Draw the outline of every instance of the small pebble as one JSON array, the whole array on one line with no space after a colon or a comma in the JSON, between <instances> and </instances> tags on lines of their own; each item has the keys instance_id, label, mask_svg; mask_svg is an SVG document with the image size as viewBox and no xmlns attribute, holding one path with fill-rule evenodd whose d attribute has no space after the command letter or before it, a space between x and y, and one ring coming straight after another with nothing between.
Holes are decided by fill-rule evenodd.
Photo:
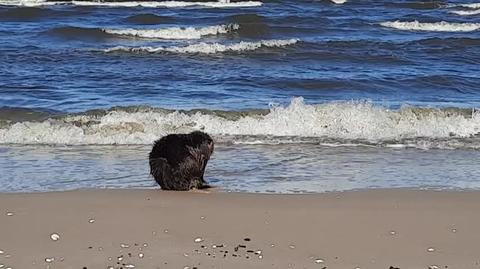
<instances>
[{"instance_id":1,"label":"small pebble","mask_svg":"<svg viewBox=\"0 0 480 269\"><path fill-rule=\"evenodd\" d=\"M4 254L4 251L2 250L0 250L0 254Z\"/></svg>"},{"instance_id":2,"label":"small pebble","mask_svg":"<svg viewBox=\"0 0 480 269\"><path fill-rule=\"evenodd\" d=\"M147 247L148 245L149 244L145 243L144 242L143 247Z\"/></svg>"},{"instance_id":3,"label":"small pebble","mask_svg":"<svg viewBox=\"0 0 480 269\"><path fill-rule=\"evenodd\" d=\"M262 252L261 250L257 250L256 252L255 250L255 254L259 255L263 253Z\"/></svg>"},{"instance_id":4,"label":"small pebble","mask_svg":"<svg viewBox=\"0 0 480 269\"><path fill-rule=\"evenodd\" d=\"M324 263L324 260L322 259L317 258L316 260L315 258L315 262L316 264L323 263Z\"/></svg>"},{"instance_id":5,"label":"small pebble","mask_svg":"<svg viewBox=\"0 0 480 269\"><path fill-rule=\"evenodd\" d=\"M114 267L112 266L108 266L107 269L114 269Z\"/></svg>"},{"instance_id":6,"label":"small pebble","mask_svg":"<svg viewBox=\"0 0 480 269\"><path fill-rule=\"evenodd\" d=\"M15 214L12 212L7 212L6 215L8 216L12 216Z\"/></svg>"},{"instance_id":7,"label":"small pebble","mask_svg":"<svg viewBox=\"0 0 480 269\"><path fill-rule=\"evenodd\" d=\"M259 259L263 259L263 255L259 255L258 257Z\"/></svg>"},{"instance_id":8,"label":"small pebble","mask_svg":"<svg viewBox=\"0 0 480 269\"><path fill-rule=\"evenodd\" d=\"M205 216L201 216L200 218L201 220L205 220Z\"/></svg>"},{"instance_id":9,"label":"small pebble","mask_svg":"<svg viewBox=\"0 0 480 269\"><path fill-rule=\"evenodd\" d=\"M95 219L89 219L88 223L89 222L90 223L94 223L95 221Z\"/></svg>"},{"instance_id":10,"label":"small pebble","mask_svg":"<svg viewBox=\"0 0 480 269\"><path fill-rule=\"evenodd\" d=\"M51 263L55 260L54 259L53 257L49 258L45 258L45 262L50 263Z\"/></svg>"},{"instance_id":11,"label":"small pebble","mask_svg":"<svg viewBox=\"0 0 480 269\"><path fill-rule=\"evenodd\" d=\"M164 233L168 233L169 232L166 228L164 231Z\"/></svg>"},{"instance_id":12,"label":"small pebble","mask_svg":"<svg viewBox=\"0 0 480 269\"><path fill-rule=\"evenodd\" d=\"M139 253L138 256L139 258L143 258L144 256L144 254L143 253Z\"/></svg>"},{"instance_id":13,"label":"small pebble","mask_svg":"<svg viewBox=\"0 0 480 269\"><path fill-rule=\"evenodd\" d=\"M129 248L129 245L127 244L123 244L123 242L120 246L122 247L120 248Z\"/></svg>"},{"instance_id":14,"label":"small pebble","mask_svg":"<svg viewBox=\"0 0 480 269\"><path fill-rule=\"evenodd\" d=\"M5 265L4 264L0 264L0 268L3 268Z\"/></svg>"},{"instance_id":15,"label":"small pebble","mask_svg":"<svg viewBox=\"0 0 480 269\"><path fill-rule=\"evenodd\" d=\"M186 253L183 254L184 257L187 257L190 256Z\"/></svg>"},{"instance_id":16,"label":"small pebble","mask_svg":"<svg viewBox=\"0 0 480 269\"><path fill-rule=\"evenodd\" d=\"M291 249L295 249L295 245L289 245L290 250Z\"/></svg>"},{"instance_id":17,"label":"small pebble","mask_svg":"<svg viewBox=\"0 0 480 269\"><path fill-rule=\"evenodd\" d=\"M396 235L396 231L390 231L390 235Z\"/></svg>"},{"instance_id":18,"label":"small pebble","mask_svg":"<svg viewBox=\"0 0 480 269\"><path fill-rule=\"evenodd\" d=\"M275 247L275 244L271 244L270 247L273 247L271 248Z\"/></svg>"},{"instance_id":19,"label":"small pebble","mask_svg":"<svg viewBox=\"0 0 480 269\"><path fill-rule=\"evenodd\" d=\"M60 239L60 236L56 233L54 233L50 235L50 238L54 241L56 241Z\"/></svg>"},{"instance_id":20,"label":"small pebble","mask_svg":"<svg viewBox=\"0 0 480 269\"><path fill-rule=\"evenodd\" d=\"M103 247L99 247L98 249L99 251L103 251Z\"/></svg>"},{"instance_id":21,"label":"small pebble","mask_svg":"<svg viewBox=\"0 0 480 269\"><path fill-rule=\"evenodd\" d=\"M117 261L122 261L123 260L123 256L119 256L117 259L119 260Z\"/></svg>"},{"instance_id":22,"label":"small pebble","mask_svg":"<svg viewBox=\"0 0 480 269\"><path fill-rule=\"evenodd\" d=\"M434 252L435 250L435 249L431 247L426 250L429 252Z\"/></svg>"},{"instance_id":23,"label":"small pebble","mask_svg":"<svg viewBox=\"0 0 480 269\"><path fill-rule=\"evenodd\" d=\"M197 243L203 242L205 240L202 238L198 237L194 239L194 242Z\"/></svg>"},{"instance_id":24,"label":"small pebble","mask_svg":"<svg viewBox=\"0 0 480 269\"><path fill-rule=\"evenodd\" d=\"M455 228L451 230L454 234L455 233L457 232L457 228L456 230Z\"/></svg>"},{"instance_id":25,"label":"small pebble","mask_svg":"<svg viewBox=\"0 0 480 269\"><path fill-rule=\"evenodd\" d=\"M429 265L429 269L439 269L439 266L435 265L431 265L430 267Z\"/></svg>"},{"instance_id":26,"label":"small pebble","mask_svg":"<svg viewBox=\"0 0 480 269\"><path fill-rule=\"evenodd\" d=\"M123 267L128 268L135 268L135 265L131 264L127 264Z\"/></svg>"},{"instance_id":27,"label":"small pebble","mask_svg":"<svg viewBox=\"0 0 480 269\"><path fill-rule=\"evenodd\" d=\"M244 238L244 241L251 241L251 239L249 238Z\"/></svg>"},{"instance_id":28,"label":"small pebble","mask_svg":"<svg viewBox=\"0 0 480 269\"><path fill-rule=\"evenodd\" d=\"M186 266L182 269L190 269L190 267L188 266Z\"/></svg>"}]
</instances>

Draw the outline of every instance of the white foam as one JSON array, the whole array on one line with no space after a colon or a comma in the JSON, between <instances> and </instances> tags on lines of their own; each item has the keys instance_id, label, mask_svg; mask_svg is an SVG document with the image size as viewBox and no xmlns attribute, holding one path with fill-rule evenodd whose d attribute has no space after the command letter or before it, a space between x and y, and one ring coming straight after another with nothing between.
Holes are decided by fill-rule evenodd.
<instances>
[{"instance_id":1,"label":"white foam","mask_svg":"<svg viewBox=\"0 0 480 269\"><path fill-rule=\"evenodd\" d=\"M399 110L391 110L363 102L330 103L318 105L306 105L302 98L295 98L290 105L272 107L269 113L265 115L244 116L237 119L230 119L211 114L200 113L188 114L180 112L147 111L137 112L113 111L101 117L82 115L56 120L52 119L42 122L22 122L0 129L0 143L37 144L149 144L156 139L169 133L183 133L195 130L203 130L214 136L217 141L244 143L272 143L286 141L300 141L315 138L319 141L335 144L338 139L360 141L365 140L374 143L401 144L397 141L425 147L439 145L445 147L460 147L454 139L469 138L480 133L480 112L473 112L467 117L457 113L433 109L429 110L406 107ZM444 139L437 142L431 139Z\"/></svg>"},{"instance_id":2,"label":"white foam","mask_svg":"<svg viewBox=\"0 0 480 269\"><path fill-rule=\"evenodd\" d=\"M153 8L162 7L173 8L201 6L205 7L218 8L253 7L262 6L263 3L259 1L243 1L230 3L230 1L223 0L216 2L215 1L209 2L164 1L137 1L115 2L87 1L56 1L34 0L1 0L0 5L5 5L22 6L31 7L51 5L65 5L67 4L79 6L88 6L111 7L144 7Z\"/></svg>"},{"instance_id":3,"label":"white foam","mask_svg":"<svg viewBox=\"0 0 480 269\"><path fill-rule=\"evenodd\" d=\"M298 42L298 39L291 39L287 40L264 40L256 42L244 42L244 41L227 45L218 43L203 43L205 42L184 46L160 47L131 47L119 46L102 50L107 53L114 52L140 52L155 53L164 52L177 53L192 54L196 53L205 54L211 54L227 52L231 52L252 51L264 47L280 47L292 45Z\"/></svg>"},{"instance_id":4,"label":"white foam","mask_svg":"<svg viewBox=\"0 0 480 269\"><path fill-rule=\"evenodd\" d=\"M262 2L258 1L249 1L235 2L231 3L226 1L213 2L195 2L173 1L162 1L158 2L154 1L141 1L119 2L108 2L86 1L72 1L72 4L79 6L93 6L116 7L147 7L151 8L162 7L186 7L199 6L215 8L222 8L245 7L255 7L262 6Z\"/></svg>"},{"instance_id":5,"label":"white foam","mask_svg":"<svg viewBox=\"0 0 480 269\"><path fill-rule=\"evenodd\" d=\"M228 25L223 25L203 27L199 28L189 27L185 28L175 27L159 29L103 29L107 33L135 37L147 38L168 39L199 39L205 36L223 34L234 31L239 29L239 24L230 24Z\"/></svg>"},{"instance_id":6,"label":"white foam","mask_svg":"<svg viewBox=\"0 0 480 269\"><path fill-rule=\"evenodd\" d=\"M476 9L480 9L480 3L472 3L468 4L459 4L455 6L457 6L469 8Z\"/></svg>"},{"instance_id":7,"label":"white foam","mask_svg":"<svg viewBox=\"0 0 480 269\"><path fill-rule=\"evenodd\" d=\"M398 21L384 22L380 23L380 25L401 30L425 31L446 32L466 32L475 31L480 29L480 23L455 23L442 21L433 23L422 23L415 20L415 21L406 22Z\"/></svg>"},{"instance_id":8,"label":"white foam","mask_svg":"<svg viewBox=\"0 0 480 269\"><path fill-rule=\"evenodd\" d=\"M330 1L336 4L343 4L347 2L347 0L332 0Z\"/></svg>"},{"instance_id":9,"label":"white foam","mask_svg":"<svg viewBox=\"0 0 480 269\"><path fill-rule=\"evenodd\" d=\"M46 6L57 5L64 4L68 4L68 2L48 2L44 0L0 0L0 5L15 6L31 7Z\"/></svg>"},{"instance_id":10,"label":"white foam","mask_svg":"<svg viewBox=\"0 0 480 269\"><path fill-rule=\"evenodd\" d=\"M480 9L477 9L473 10L458 10L452 11L450 12L458 15L466 16L475 15L476 15L480 14Z\"/></svg>"}]
</instances>

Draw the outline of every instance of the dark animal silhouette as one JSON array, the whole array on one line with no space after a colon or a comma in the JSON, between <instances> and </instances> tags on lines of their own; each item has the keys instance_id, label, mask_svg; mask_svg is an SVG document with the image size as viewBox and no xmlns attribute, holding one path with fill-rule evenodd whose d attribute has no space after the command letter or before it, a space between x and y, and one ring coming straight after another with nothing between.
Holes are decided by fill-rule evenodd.
<instances>
[{"instance_id":1,"label":"dark animal silhouette","mask_svg":"<svg viewBox=\"0 0 480 269\"><path fill-rule=\"evenodd\" d=\"M171 134L163 137L155 142L152 150L149 155L150 173L163 190L171 190L186 191L192 189L204 189L210 187L204 179L204 172L208 161L214 149L214 143L211 137L207 134L199 131L196 131L189 134Z\"/></svg>"}]
</instances>

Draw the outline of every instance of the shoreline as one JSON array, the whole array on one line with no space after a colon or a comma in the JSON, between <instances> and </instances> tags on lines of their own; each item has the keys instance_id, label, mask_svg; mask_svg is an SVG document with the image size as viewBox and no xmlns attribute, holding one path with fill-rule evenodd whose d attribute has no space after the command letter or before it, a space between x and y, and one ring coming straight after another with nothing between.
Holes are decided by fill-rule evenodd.
<instances>
[{"instance_id":1,"label":"shoreline","mask_svg":"<svg viewBox=\"0 0 480 269\"><path fill-rule=\"evenodd\" d=\"M126 268L350 268L428 268L433 265L442 268L480 268L480 253L476 250L480 237L476 227L480 227L480 191L429 191L389 189L312 194L264 194L215 192L168 192L155 190L82 190L42 193L0 193L0 251L0 264L14 268ZM59 239L55 241L50 237L57 234Z\"/></svg>"}]
</instances>

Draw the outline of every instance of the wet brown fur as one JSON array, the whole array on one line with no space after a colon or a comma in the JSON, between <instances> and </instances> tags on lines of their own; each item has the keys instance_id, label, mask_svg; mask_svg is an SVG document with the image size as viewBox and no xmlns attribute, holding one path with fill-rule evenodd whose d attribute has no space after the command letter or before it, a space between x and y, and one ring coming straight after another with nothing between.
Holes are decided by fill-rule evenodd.
<instances>
[{"instance_id":1,"label":"wet brown fur","mask_svg":"<svg viewBox=\"0 0 480 269\"><path fill-rule=\"evenodd\" d=\"M214 143L212 139L207 133L196 131L189 134L171 134L163 137L156 141L149 155L150 173L163 190L167 190L186 191L192 189L202 189L210 187L204 179L204 174L207 163L214 149Z\"/></svg>"}]
</instances>

